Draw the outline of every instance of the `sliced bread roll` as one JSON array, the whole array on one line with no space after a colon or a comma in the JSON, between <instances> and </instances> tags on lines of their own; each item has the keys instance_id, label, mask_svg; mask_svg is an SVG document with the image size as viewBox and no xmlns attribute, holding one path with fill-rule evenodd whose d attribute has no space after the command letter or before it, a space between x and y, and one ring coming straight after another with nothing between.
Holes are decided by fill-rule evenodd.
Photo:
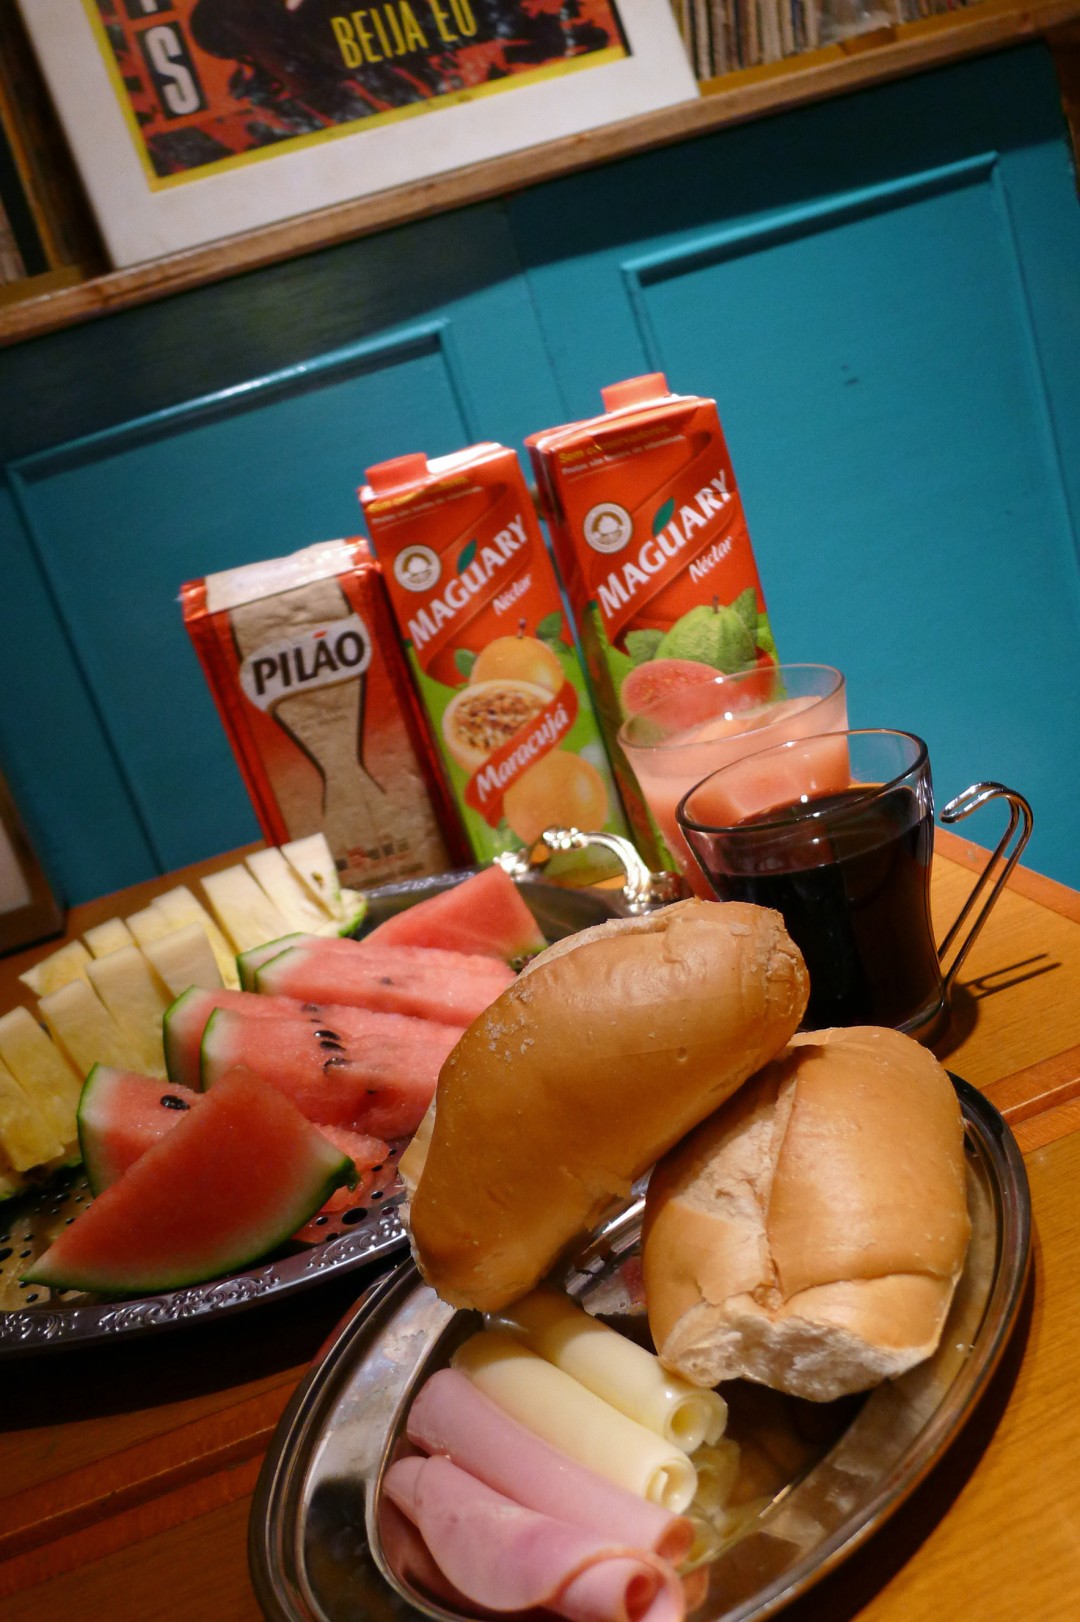
<instances>
[{"instance_id":1,"label":"sliced bread roll","mask_svg":"<svg viewBox=\"0 0 1080 1622\"><path fill-rule=\"evenodd\" d=\"M949 1077L931 1053L910 1038L888 1029L857 1028L805 1033L658 1165L650 1181L643 1232L643 1275L651 1331L662 1363L703 1386L741 1376L808 1399L829 1400L901 1373L935 1351L964 1259L969 1236L961 1111Z\"/></svg>"},{"instance_id":2,"label":"sliced bread roll","mask_svg":"<svg viewBox=\"0 0 1080 1622\"><path fill-rule=\"evenodd\" d=\"M748 904L691 900L633 919L608 922L560 941L533 960L508 990L466 1031L439 1073L434 1110L401 1169L412 1191L407 1218L415 1256L423 1274L448 1303L492 1311L522 1296L546 1273L567 1244L587 1232L653 1162L784 1046L801 1019L809 993L805 966L778 913Z\"/></svg>"}]
</instances>

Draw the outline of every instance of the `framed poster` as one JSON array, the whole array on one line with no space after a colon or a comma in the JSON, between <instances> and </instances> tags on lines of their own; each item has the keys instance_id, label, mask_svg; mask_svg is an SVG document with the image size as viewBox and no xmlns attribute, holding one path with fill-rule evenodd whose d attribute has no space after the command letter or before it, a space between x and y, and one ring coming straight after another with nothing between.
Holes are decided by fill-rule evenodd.
<instances>
[{"instance_id":1,"label":"framed poster","mask_svg":"<svg viewBox=\"0 0 1080 1622\"><path fill-rule=\"evenodd\" d=\"M125 266L695 97L697 88L668 0L374 0L357 7L352 0L18 0L113 263Z\"/></svg>"}]
</instances>

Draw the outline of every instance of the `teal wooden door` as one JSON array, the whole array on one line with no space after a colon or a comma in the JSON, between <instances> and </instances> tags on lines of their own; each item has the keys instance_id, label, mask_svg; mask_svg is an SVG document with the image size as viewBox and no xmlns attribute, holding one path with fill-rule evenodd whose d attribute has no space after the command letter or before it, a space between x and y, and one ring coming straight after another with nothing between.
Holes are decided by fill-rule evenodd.
<instances>
[{"instance_id":1,"label":"teal wooden door","mask_svg":"<svg viewBox=\"0 0 1080 1622\"><path fill-rule=\"evenodd\" d=\"M0 458L7 474L0 498L0 758L60 890L72 901L253 837L255 823L180 620L175 594L183 579L360 529L355 489L370 462L417 448L436 455L483 437L520 446L527 432L597 410L601 384L662 368L676 390L714 394L728 435L782 655L838 663L848 675L853 724L907 726L929 739L940 800L978 777L1002 778L1029 794L1037 812L1031 864L1077 885L1080 695L1070 673L1080 628L1080 215L1049 58L1035 46L672 148L18 347L0 355Z\"/></svg>"}]
</instances>

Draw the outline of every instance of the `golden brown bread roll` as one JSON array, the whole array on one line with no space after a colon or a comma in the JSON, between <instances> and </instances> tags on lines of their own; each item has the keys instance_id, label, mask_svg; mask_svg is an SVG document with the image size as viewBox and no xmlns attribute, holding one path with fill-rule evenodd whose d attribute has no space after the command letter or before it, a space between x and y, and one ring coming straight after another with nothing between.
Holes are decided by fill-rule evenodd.
<instances>
[{"instance_id":1,"label":"golden brown bread roll","mask_svg":"<svg viewBox=\"0 0 1080 1622\"><path fill-rule=\"evenodd\" d=\"M462 1037L439 1074L434 1110L402 1170L412 1194L408 1214L411 1243L421 1270L445 1301L493 1311L531 1290L571 1240L587 1232L653 1162L784 1046L802 1018L809 992L805 966L778 913L748 904L690 900L635 919L611 921L562 940L539 955Z\"/></svg>"},{"instance_id":2,"label":"golden brown bread roll","mask_svg":"<svg viewBox=\"0 0 1080 1622\"><path fill-rule=\"evenodd\" d=\"M800 1396L826 1401L898 1374L934 1352L964 1259L969 1235L961 1112L950 1078L928 1049L892 1030L866 1027L799 1034L784 1053L658 1164L650 1180L643 1233L643 1272L650 1327L662 1363L704 1386L740 1375Z\"/></svg>"}]
</instances>

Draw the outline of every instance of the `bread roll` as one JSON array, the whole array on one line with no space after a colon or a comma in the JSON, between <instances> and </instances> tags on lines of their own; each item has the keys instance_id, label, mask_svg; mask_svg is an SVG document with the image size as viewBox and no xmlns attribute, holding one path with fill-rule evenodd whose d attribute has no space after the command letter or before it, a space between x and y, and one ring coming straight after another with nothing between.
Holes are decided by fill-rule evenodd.
<instances>
[{"instance_id":1,"label":"bread roll","mask_svg":"<svg viewBox=\"0 0 1080 1622\"><path fill-rule=\"evenodd\" d=\"M450 1304L494 1311L523 1295L545 1274L568 1243L591 1229L614 1201L625 1198L639 1175L785 1045L803 1015L809 991L805 966L778 913L751 905L690 900L635 919L611 921L562 940L539 955L462 1037L440 1072L427 1150L411 1156L407 1170L412 1191L407 1217L413 1249L422 1273Z\"/></svg>"},{"instance_id":2,"label":"bread roll","mask_svg":"<svg viewBox=\"0 0 1080 1622\"><path fill-rule=\"evenodd\" d=\"M969 1235L961 1112L950 1078L928 1049L890 1029L856 1028L799 1034L782 1054L660 1163L650 1179L643 1232L643 1273L650 1327L662 1363L703 1386L741 1376L802 1397L826 1401L902 1373L935 1350L965 1255Z\"/></svg>"}]
</instances>

